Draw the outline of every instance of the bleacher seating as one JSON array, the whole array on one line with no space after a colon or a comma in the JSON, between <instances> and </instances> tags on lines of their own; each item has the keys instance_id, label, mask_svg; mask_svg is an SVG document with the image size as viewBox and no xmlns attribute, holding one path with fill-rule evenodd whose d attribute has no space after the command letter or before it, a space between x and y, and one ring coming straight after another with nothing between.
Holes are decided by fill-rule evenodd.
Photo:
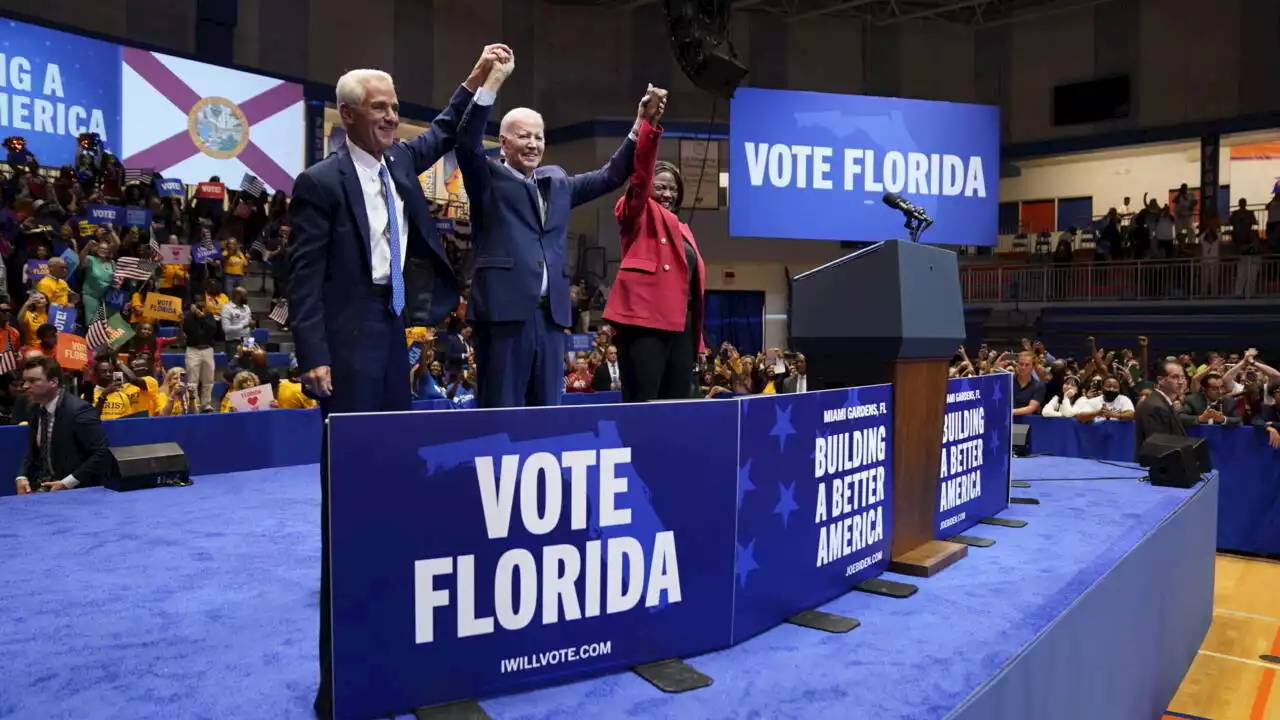
<instances>
[{"instance_id":1,"label":"bleacher seating","mask_svg":"<svg viewBox=\"0 0 1280 720\"><path fill-rule=\"evenodd\" d=\"M1083 354L1087 338L1092 336L1101 348L1136 347L1138 336L1147 336L1152 357L1189 352L1205 353L1209 351L1240 352L1249 347L1256 347L1264 357L1280 356L1280 303L1271 306L1181 303L1167 306L1128 306L1046 307L1041 310L1035 327L1036 335L1057 352Z\"/></svg>"}]
</instances>

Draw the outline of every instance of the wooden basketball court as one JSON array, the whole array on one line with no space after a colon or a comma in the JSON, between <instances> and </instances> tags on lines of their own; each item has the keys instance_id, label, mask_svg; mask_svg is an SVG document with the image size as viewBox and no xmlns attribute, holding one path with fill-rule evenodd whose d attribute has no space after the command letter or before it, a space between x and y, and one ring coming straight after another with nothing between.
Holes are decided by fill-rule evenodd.
<instances>
[{"instance_id":1,"label":"wooden basketball court","mask_svg":"<svg viewBox=\"0 0 1280 720\"><path fill-rule=\"evenodd\" d=\"M1165 715L1163 720L1280 720L1280 683L1276 679L1280 664L1261 660L1260 655L1280 656L1280 562L1221 555L1217 557L1213 621L1204 643Z\"/></svg>"}]
</instances>

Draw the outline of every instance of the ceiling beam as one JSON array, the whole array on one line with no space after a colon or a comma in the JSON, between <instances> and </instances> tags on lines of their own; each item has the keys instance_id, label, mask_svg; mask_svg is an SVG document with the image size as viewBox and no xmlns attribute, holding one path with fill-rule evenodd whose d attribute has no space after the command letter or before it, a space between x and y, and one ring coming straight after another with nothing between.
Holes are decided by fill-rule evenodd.
<instances>
[{"instance_id":1,"label":"ceiling beam","mask_svg":"<svg viewBox=\"0 0 1280 720\"><path fill-rule=\"evenodd\" d=\"M876 2L881 0L848 0L836 5L807 11L789 16L786 21L792 22L804 19L852 9Z\"/></svg>"},{"instance_id":2,"label":"ceiling beam","mask_svg":"<svg viewBox=\"0 0 1280 720\"><path fill-rule=\"evenodd\" d=\"M658 0L632 0L616 8L621 11L627 11L658 2ZM738 0L737 2L733 2L730 7L730 11L744 9L763 3L766 0Z\"/></svg>"},{"instance_id":3,"label":"ceiling beam","mask_svg":"<svg viewBox=\"0 0 1280 720\"><path fill-rule=\"evenodd\" d=\"M885 26L922 18L933 17L943 13L966 8L983 6L994 2L994 0L963 0L948 5L931 8L889 18L877 23L878 26Z\"/></svg>"},{"instance_id":4,"label":"ceiling beam","mask_svg":"<svg viewBox=\"0 0 1280 720\"><path fill-rule=\"evenodd\" d=\"M990 20L984 20L979 27L984 28L994 27L1052 15L1074 10L1088 8L1107 3L1113 0L1080 0L1072 2L1052 2L1036 7L1027 8L1013 12L1007 15L1002 15Z\"/></svg>"}]
</instances>

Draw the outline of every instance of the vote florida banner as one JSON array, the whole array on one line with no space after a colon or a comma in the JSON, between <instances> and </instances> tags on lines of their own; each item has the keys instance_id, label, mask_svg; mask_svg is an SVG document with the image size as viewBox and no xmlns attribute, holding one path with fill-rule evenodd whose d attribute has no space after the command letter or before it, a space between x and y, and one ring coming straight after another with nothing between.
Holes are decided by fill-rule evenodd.
<instances>
[{"instance_id":1,"label":"vote florida banner","mask_svg":"<svg viewBox=\"0 0 1280 720\"><path fill-rule=\"evenodd\" d=\"M730 232L733 236L862 241L879 241L905 237L902 214L881 203L885 192L898 193L932 217L935 226L921 236L923 242L994 246L997 238L1000 121L997 107L896 98L748 88L740 88L731 100L729 199Z\"/></svg>"},{"instance_id":2,"label":"vote florida banner","mask_svg":"<svg viewBox=\"0 0 1280 720\"><path fill-rule=\"evenodd\" d=\"M829 391L749 397L741 400L736 587L733 636L735 644L781 623L796 612L815 608L851 590L855 585L882 572L888 565L891 536L892 436L892 389L890 384Z\"/></svg>"},{"instance_id":3,"label":"vote florida banner","mask_svg":"<svg viewBox=\"0 0 1280 720\"><path fill-rule=\"evenodd\" d=\"M339 718L384 716L426 705L491 695L728 646L734 593L738 403L692 402L330 416L329 420L331 589L335 715Z\"/></svg>"},{"instance_id":4,"label":"vote florida banner","mask_svg":"<svg viewBox=\"0 0 1280 720\"><path fill-rule=\"evenodd\" d=\"M988 375L952 379L948 381L943 433L943 442L937 511L937 538L942 539L961 533L983 519L997 514L1010 504L1013 374L997 373Z\"/></svg>"}]
</instances>

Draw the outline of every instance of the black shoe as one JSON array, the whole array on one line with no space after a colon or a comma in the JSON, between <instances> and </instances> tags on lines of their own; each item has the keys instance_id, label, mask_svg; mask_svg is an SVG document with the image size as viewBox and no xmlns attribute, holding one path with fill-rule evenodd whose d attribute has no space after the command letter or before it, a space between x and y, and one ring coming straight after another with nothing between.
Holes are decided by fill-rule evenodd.
<instances>
[{"instance_id":1,"label":"black shoe","mask_svg":"<svg viewBox=\"0 0 1280 720\"><path fill-rule=\"evenodd\" d=\"M322 687L318 693L313 703L313 708L317 720L332 720L333 716L331 695Z\"/></svg>"}]
</instances>

